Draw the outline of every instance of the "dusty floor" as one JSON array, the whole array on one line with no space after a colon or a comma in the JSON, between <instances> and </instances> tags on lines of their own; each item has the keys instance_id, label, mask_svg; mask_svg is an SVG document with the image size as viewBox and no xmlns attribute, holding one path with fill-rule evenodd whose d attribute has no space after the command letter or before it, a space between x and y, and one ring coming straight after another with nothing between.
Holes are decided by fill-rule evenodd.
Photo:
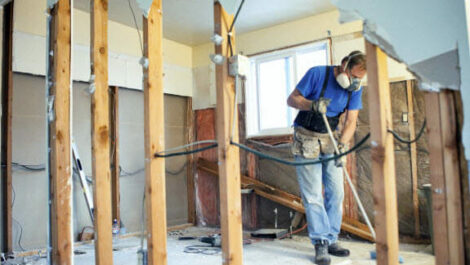
<instances>
[{"instance_id":1,"label":"dusty floor","mask_svg":"<svg viewBox=\"0 0 470 265\"><path fill-rule=\"evenodd\" d=\"M309 264L313 264L314 249L306 236L295 236L291 239L286 239L270 241L260 241L244 246L244 264L261 264L278 265L294 264L298 265ZM184 253L185 247L192 245L205 245L197 240L192 240L182 241L177 239L181 236L194 236L196 237L208 235L217 232L217 230L206 228L192 227L181 231L169 232L167 245L168 251L168 264L172 265L184 265L188 264L199 265L222 264L222 260L220 251L211 251L211 253ZM361 264L359 265L375 264L375 261L370 259L370 251L375 249L374 244L361 242L354 240L342 239L340 243L351 250L351 256L346 258L339 258L333 257L332 264L344 265L349 264ZM115 265L131 265L138 264L137 250L139 249L140 239L137 237L114 239L114 251L113 253ZM430 265L434 264L434 257L429 252L430 247L425 245L420 245L400 244L400 254L404 260L404 264L415 264ZM94 264L94 244L82 244L75 247L74 265L87 265ZM30 257L30 263L24 263L22 260L17 263L13 261L8 264L47 264L44 258L35 261Z\"/></svg>"}]
</instances>

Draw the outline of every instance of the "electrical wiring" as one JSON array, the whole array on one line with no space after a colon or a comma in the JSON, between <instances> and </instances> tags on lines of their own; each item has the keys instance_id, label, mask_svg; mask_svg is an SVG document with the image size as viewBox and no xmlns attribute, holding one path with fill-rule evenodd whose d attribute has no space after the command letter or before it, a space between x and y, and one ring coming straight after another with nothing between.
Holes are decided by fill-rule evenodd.
<instances>
[{"instance_id":1,"label":"electrical wiring","mask_svg":"<svg viewBox=\"0 0 470 265\"><path fill-rule=\"evenodd\" d=\"M227 33L227 37L228 43L230 50L230 56L233 56L233 49L231 41L232 35L232 31L236 21L237 21L238 16L245 1L246 0L242 0L239 7L238 8L234 18L229 29Z\"/></svg>"},{"instance_id":2,"label":"electrical wiring","mask_svg":"<svg viewBox=\"0 0 470 265\"><path fill-rule=\"evenodd\" d=\"M132 14L136 30L138 34L139 38L140 46L142 54L143 56L144 54L143 46L142 42L142 38L140 32L138 28L136 17L134 11L130 2L130 0L128 0L128 4Z\"/></svg>"},{"instance_id":3,"label":"electrical wiring","mask_svg":"<svg viewBox=\"0 0 470 265\"><path fill-rule=\"evenodd\" d=\"M426 121L425 119L420 130L418 134L415 138L416 139L411 140L407 140L399 136L395 131L388 129L387 131L393 135L395 139L396 139L401 142L404 143L410 144L415 142L419 140L422 136L425 128L426 126Z\"/></svg>"}]
</instances>

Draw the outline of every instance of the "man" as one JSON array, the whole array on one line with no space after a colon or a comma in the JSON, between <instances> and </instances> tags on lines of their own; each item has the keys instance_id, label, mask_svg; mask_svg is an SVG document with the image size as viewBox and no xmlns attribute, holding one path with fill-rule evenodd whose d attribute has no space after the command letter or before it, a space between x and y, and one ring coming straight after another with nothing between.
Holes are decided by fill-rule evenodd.
<instances>
[{"instance_id":1,"label":"man","mask_svg":"<svg viewBox=\"0 0 470 265\"><path fill-rule=\"evenodd\" d=\"M342 59L341 66L319 66L311 68L297 85L295 90L291 93L287 101L287 105L300 110L294 122L294 141L292 150L297 162L307 159L326 158L334 156L334 147L328 135L322 116L325 113L332 131L336 130L341 114L346 115L345 123L339 137L338 146L341 153L346 152L350 141L355 131L358 113L362 106L361 94L362 96L361 81L366 73L365 55L359 51L354 51ZM315 264L330 264L330 258L329 254L344 257L349 255L349 250L339 246L337 240L342 220L342 204L344 196L342 167L345 163L345 157L312 165L297 166L297 175L307 219L309 236L315 247ZM324 189L324 199L322 193L322 185Z\"/></svg>"}]
</instances>

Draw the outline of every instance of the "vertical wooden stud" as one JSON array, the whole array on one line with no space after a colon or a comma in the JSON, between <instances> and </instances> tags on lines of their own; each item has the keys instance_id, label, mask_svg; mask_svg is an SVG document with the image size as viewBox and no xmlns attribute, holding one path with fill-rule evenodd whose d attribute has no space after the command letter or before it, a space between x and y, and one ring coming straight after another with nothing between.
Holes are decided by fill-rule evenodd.
<instances>
[{"instance_id":1,"label":"vertical wooden stud","mask_svg":"<svg viewBox=\"0 0 470 265\"><path fill-rule=\"evenodd\" d=\"M51 222L52 234L52 264L72 264L73 247L72 230L72 179L71 146L70 117L71 119L70 103L71 97L70 93L71 57L71 11L70 0L59 0L55 5L51 11L52 19L50 26L50 48L52 52L49 53L51 74L51 85L49 93L50 96L49 101L52 107L49 118L50 165L50 169L52 200Z\"/></svg>"},{"instance_id":2,"label":"vertical wooden stud","mask_svg":"<svg viewBox=\"0 0 470 265\"><path fill-rule=\"evenodd\" d=\"M388 79L387 62L387 56L380 48L366 41L367 63L369 112L371 128L372 162L372 170L375 210L375 217L377 260L377 264L398 264L398 227L395 167L393 136L386 131L392 128L393 123L392 119L391 110L390 92Z\"/></svg>"},{"instance_id":3,"label":"vertical wooden stud","mask_svg":"<svg viewBox=\"0 0 470 265\"><path fill-rule=\"evenodd\" d=\"M164 104L163 81L162 34L162 0L153 0L148 17L143 19L144 31L144 55L148 60L148 67L144 67L144 120L145 142L145 154L146 186L145 190L146 200L147 222L147 236L148 264L154 265L167 263L166 235L167 231L166 208L165 179L165 158L155 158L153 154L164 150L165 146L164 137Z\"/></svg>"},{"instance_id":4,"label":"vertical wooden stud","mask_svg":"<svg viewBox=\"0 0 470 265\"><path fill-rule=\"evenodd\" d=\"M112 232L111 187L110 165L109 148L110 144L109 137L109 114L108 73L108 0L92 0L90 9L91 15L91 74L95 76L94 83L94 91L91 98L92 128L91 134L92 142L92 160L93 182L95 213L94 223L95 229L95 262L97 265L108 264L112 264L113 259L112 252Z\"/></svg>"},{"instance_id":5,"label":"vertical wooden stud","mask_svg":"<svg viewBox=\"0 0 470 265\"><path fill-rule=\"evenodd\" d=\"M196 224L196 214L195 193L194 170L194 159L192 153L187 156L187 187L188 209L188 223ZM192 98L188 96L187 100L186 113L186 138L188 143L194 142L194 112L192 108Z\"/></svg>"},{"instance_id":6,"label":"vertical wooden stud","mask_svg":"<svg viewBox=\"0 0 470 265\"><path fill-rule=\"evenodd\" d=\"M222 253L223 264L242 264L242 227L241 204L239 149L230 144L231 133L233 124L238 125L238 118L232 123L232 115L234 104L235 89L234 84L234 78L228 75L228 61L227 59L221 64L216 66L216 89L217 93L216 120L216 126L218 145L219 180L220 200L220 207L222 238ZM227 14L219 2L214 2L214 32L224 37L224 42L220 45L215 45L215 53L222 55L227 58L230 50L227 39L228 37L227 32L233 20L233 16ZM238 126L233 129L233 141L238 142ZM235 52L235 43L234 32L232 32L232 48Z\"/></svg>"},{"instance_id":7,"label":"vertical wooden stud","mask_svg":"<svg viewBox=\"0 0 470 265\"><path fill-rule=\"evenodd\" d=\"M426 113L430 159L431 180L432 188L433 228L434 238L440 242L434 245L436 264L464 264L463 233L459 162L457 139L457 132L455 106L453 92L449 91L441 91L440 93L428 92L425 93Z\"/></svg>"},{"instance_id":8,"label":"vertical wooden stud","mask_svg":"<svg viewBox=\"0 0 470 265\"><path fill-rule=\"evenodd\" d=\"M120 224L120 185L119 150L119 87L115 86L111 86L109 92L110 98L109 102L110 126L111 149L110 150L111 172L111 180L112 212L112 220L116 219Z\"/></svg>"},{"instance_id":9,"label":"vertical wooden stud","mask_svg":"<svg viewBox=\"0 0 470 265\"><path fill-rule=\"evenodd\" d=\"M412 190L413 208L415 223L415 236L417 239L420 235L420 222L419 209L418 186L418 180L417 157L417 143L415 142L410 144L410 159L412 183ZM406 83L407 98L408 114L409 139L415 139L416 136L415 131L414 113L413 102L413 87L412 80L407 80Z\"/></svg>"},{"instance_id":10,"label":"vertical wooden stud","mask_svg":"<svg viewBox=\"0 0 470 265\"><path fill-rule=\"evenodd\" d=\"M11 162L12 156L12 96L13 89L12 60L12 45L13 23L13 6L14 2L13 1L3 6L3 45L2 56L3 60L2 67L2 110L1 131L2 135L1 140L1 163L2 167L1 172L2 206L2 216L3 220L2 233L2 252L13 252L12 233L12 166Z\"/></svg>"}]
</instances>

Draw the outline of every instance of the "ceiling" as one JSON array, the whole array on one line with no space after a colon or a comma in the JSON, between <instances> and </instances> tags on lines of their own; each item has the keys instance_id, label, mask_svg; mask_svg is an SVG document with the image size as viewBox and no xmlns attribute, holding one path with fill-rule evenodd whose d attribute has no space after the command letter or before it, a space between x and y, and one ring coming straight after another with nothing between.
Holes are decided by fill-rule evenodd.
<instances>
[{"instance_id":1,"label":"ceiling","mask_svg":"<svg viewBox=\"0 0 470 265\"><path fill-rule=\"evenodd\" d=\"M213 0L163 0L163 31L164 37L181 43L193 46L208 42L213 30ZM236 33L242 33L247 32L295 20L335 9L329 0L246 0L236 23ZM134 0L109 0L109 19L129 26L136 27L129 6L129 1L135 13L138 26L141 30L142 24L141 11ZM74 4L76 8L89 12L90 0L75 0Z\"/></svg>"}]
</instances>

